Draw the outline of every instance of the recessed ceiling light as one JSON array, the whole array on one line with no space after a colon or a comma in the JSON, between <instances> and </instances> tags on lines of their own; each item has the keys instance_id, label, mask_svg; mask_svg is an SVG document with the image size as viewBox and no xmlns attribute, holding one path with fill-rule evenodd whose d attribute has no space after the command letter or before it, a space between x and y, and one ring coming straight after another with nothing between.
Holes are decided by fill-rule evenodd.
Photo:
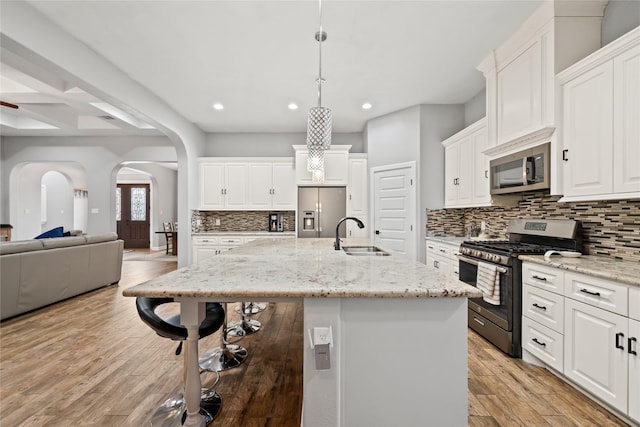
<instances>
[{"instance_id":1,"label":"recessed ceiling light","mask_svg":"<svg viewBox=\"0 0 640 427\"><path fill-rule=\"evenodd\" d=\"M372 108L372 104L367 102L366 102L362 104L362 109L363 109L367 110Z\"/></svg>"},{"instance_id":2,"label":"recessed ceiling light","mask_svg":"<svg viewBox=\"0 0 640 427\"><path fill-rule=\"evenodd\" d=\"M292 110L296 110L298 109L298 105L292 102L288 104L288 109Z\"/></svg>"},{"instance_id":3,"label":"recessed ceiling light","mask_svg":"<svg viewBox=\"0 0 640 427\"><path fill-rule=\"evenodd\" d=\"M222 110L224 109L224 105L220 103L214 103L213 106L214 109L217 110Z\"/></svg>"}]
</instances>

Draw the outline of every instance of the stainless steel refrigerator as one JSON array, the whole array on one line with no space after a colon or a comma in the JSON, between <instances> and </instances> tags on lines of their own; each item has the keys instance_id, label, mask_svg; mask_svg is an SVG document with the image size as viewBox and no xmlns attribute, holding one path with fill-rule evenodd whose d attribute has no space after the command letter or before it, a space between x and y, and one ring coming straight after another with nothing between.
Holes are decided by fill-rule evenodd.
<instances>
[{"instance_id":1,"label":"stainless steel refrigerator","mask_svg":"<svg viewBox=\"0 0 640 427\"><path fill-rule=\"evenodd\" d=\"M335 233L337 222L346 215L346 187L298 187L298 237L303 238L326 237L335 238ZM346 235L346 225L340 226L340 236L344 238Z\"/></svg>"}]
</instances>

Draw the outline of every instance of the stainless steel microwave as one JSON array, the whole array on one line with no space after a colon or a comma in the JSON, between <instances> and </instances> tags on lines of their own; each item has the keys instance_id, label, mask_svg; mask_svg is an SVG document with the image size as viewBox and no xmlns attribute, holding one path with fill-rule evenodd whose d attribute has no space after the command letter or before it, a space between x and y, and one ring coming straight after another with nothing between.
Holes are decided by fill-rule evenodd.
<instances>
[{"instance_id":1,"label":"stainless steel microwave","mask_svg":"<svg viewBox=\"0 0 640 427\"><path fill-rule=\"evenodd\" d=\"M503 194L545 189L550 188L550 143L546 143L541 145L515 153L496 159L490 161L490 194Z\"/></svg>"}]
</instances>

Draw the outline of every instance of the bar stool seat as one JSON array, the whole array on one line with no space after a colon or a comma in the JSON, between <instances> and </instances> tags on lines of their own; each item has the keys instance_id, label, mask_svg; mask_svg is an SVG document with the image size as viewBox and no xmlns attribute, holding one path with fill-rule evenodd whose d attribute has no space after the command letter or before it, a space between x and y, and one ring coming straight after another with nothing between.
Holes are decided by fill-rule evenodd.
<instances>
[{"instance_id":1,"label":"bar stool seat","mask_svg":"<svg viewBox=\"0 0 640 427\"><path fill-rule=\"evenodd\" d=\"M174 298L157 298L137 297L136 302L136 307L141 320L155 331L159 336L181 342L175 354L180 354L183 341L187 339L188 332L186 328L180 324L180 315L178 314L165 318L160 317L155 311L161 305L174 302ZM151 426L160 426L181 425L186 416L186 411L183 392L167 398L152 417ZM205 303L205 317L199 328L199 337L203 338L212 334L220 329L225 322L225 312L220 303ZM200 412L205 418L205 423L210 423L220 411L222 403L221 397L215 391L202 388L201 393L201 408Z\"/></svg>"}]
</instances>

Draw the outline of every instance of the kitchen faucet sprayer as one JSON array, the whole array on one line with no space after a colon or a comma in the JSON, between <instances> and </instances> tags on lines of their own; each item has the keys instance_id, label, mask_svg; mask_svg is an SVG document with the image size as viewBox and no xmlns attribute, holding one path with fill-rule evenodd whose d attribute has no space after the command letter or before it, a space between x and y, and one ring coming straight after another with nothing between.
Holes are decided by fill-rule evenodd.
<instances>
[{"instance_id":1,"label":"kitchen faucet sprayer","mask_svg":"<svg viewBox=\"0 0 640 427\"><path fill-rule=\"evenodd\" d=\"M355 217L345 217L341 219L337 222L336 229L336 240L334 244L334 249L336 250L340 250L340 248L339 228L342 223L347 220L352 220L356 222L357 226L361 229L365 227L363 222L359 219Z\"/></svg>"}]
</instances>

